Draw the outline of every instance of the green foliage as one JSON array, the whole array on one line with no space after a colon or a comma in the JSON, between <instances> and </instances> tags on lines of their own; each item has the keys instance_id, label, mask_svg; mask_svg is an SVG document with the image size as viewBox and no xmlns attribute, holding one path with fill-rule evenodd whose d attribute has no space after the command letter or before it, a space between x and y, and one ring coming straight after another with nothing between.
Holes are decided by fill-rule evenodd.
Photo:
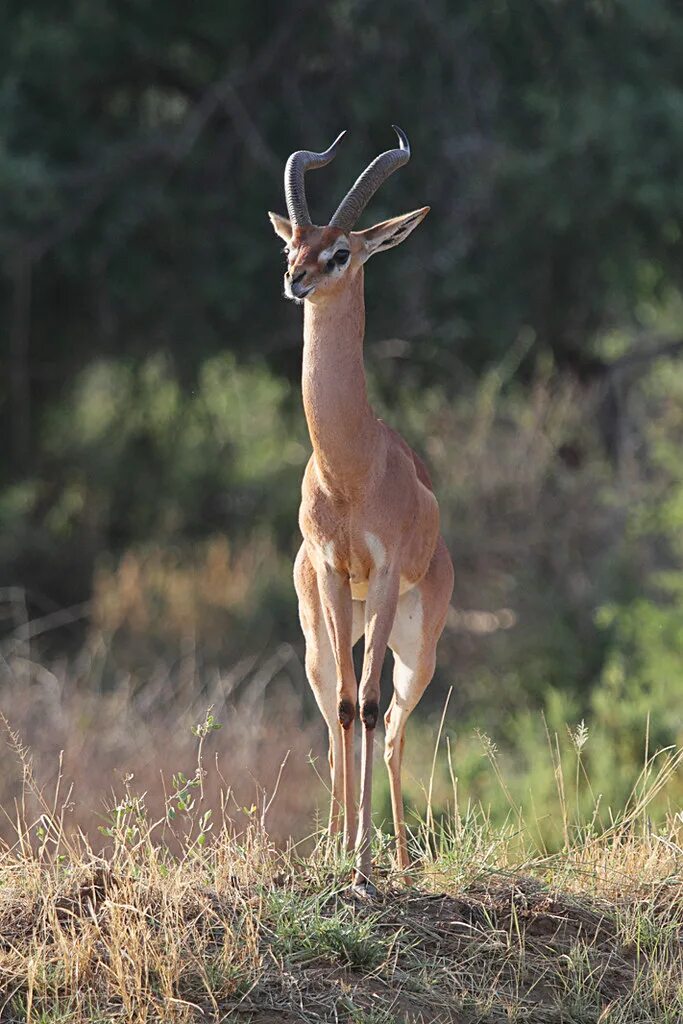
<instances>
[{"instance_id":1,"label":"green foliage","mask_svg":"<svg viewBox=\"0 0 683 1024\"><path fill-rule=\"evenodd\" d=\"M267 919L272 922L274 952L287 958L290 963L320 959L356 969L371 970L383 962L389 951L389 939L376 935L377 914L358 915L352 906L342 904L336 908L330 906L331 897L317 892L307 898L295 892L276 892L269 895L265 911Z\"/></svg>"},{"instance_id":2,"label":"green foliage","mask_svg":"<svg viewBox=\"0 0 683 1024\"><path fill-rule=\"evenodd\" d=\"M51 408L45 424L41 473L0 493L0 557L16 576L67 604L89 592L97 556L106 552L119 553L123 544L188 542L211 533L228 533L237 543L259 534L271 534L285 548L293 546L300 481L307 454L302 424L288 414L288 385L259 365L241 366L227 353L204 362L195 389L184 391L168 357L151 357L136 367L116 360L93 363L77 377L68 400Z\"/></svg>"},{"instance_id":3,"label":"green foliage","mask_svg":"<svg viewBox=\"0 0 683 1024\"><path fill-rule=\"evenodd\" d=\"M200 740L200 744L212 731L219 731L222 727L222 723L217 720L213 714L212 708L209 708L206 713L204 721L192 727L192 734Z\"/></svg>"},{"instance_id":4,"label":"green foliage","mask_svg":"<svg viewBox=\"0 0 683 1024\"><path fill-rule=\"evenodd\" d=\"M280 306L277 246L266 223L265 210L282 206L282 169L288 152L301 145L322 146L345 125L352 131L337 162L309 183L315 218L324 220L365 161L381 147L394 117L410 131L414 163L378 196L368 217L377 218L430 201L435 213L410 244L373 266L369 298L371 341L396 332L419 341L422 380L457 375L463 365L478 371L529 326L562 363L582 366L595 328L634 316L643 301L681 284L682 205L677 172L683 153L683 91L677 69L683 13L671 0L624 0L620 3L494 4L368 4L343 0L296 11L262 0L245 7L211 0L190 13L179 1L120 5L107 1L91 6L5 5L0 16L0 53L4 75L0 96L0 213L5 333L14 335L7 358L16 388L3 396L14 472L31 475L40 459L44 412L87 361L121 355L142 359L161 348L182 368L183 387L189 387L204 360L226 346L244 359L263 352L276 370L297 374L299 317ZM29 269L30 295L25 298L19 268Z\"/></svg>"},{"instance_id":5,"label":"green foliage","mask_svg":"<svg viewBox=\"0 0 683 1024\"><path fill-rule=\"evenodd\" d=\"M598 610L597 623L608 634L609 640L600 685L592 699L596 713L615 728L618 743L633 750L641 741L643 722L648 721L649 742L654 749L683 741L683 690L681 686L681 652L683 644L683 466L679 455L683 438L683 375L665 364L652 375L645 390L651 407L647 430L650 481L646 491L630 512L627 530L630 542L640 555L647 551L648 558L635 595L628 600L604 605Z\"/></svg>"},{"instance_id":6,"label":"green foliage","mask_svg":"<svg viewBox=\"0 0 683 1024\"><path fill-rule=\"evenodd\" d=\"M99 514L112 532L132 539L157 538L190 535L219 525L230 528L232 520L258 522L260 511L270 526L290 522L296 507L293 467L301 471L306 456L299 432L289 429L283 410L288 388L260 366L240 367L229 353L207 360L200 369L196 388L184 393L167 359L152 356L136 369L114 362L95 364L78 377L71 402L54 410L46 430L45 451L57 471L62 470L63 496L49 512L49 522L67 535L70 527L82 527L84 518ZM264 506L275 486L280 499L267 510ZM78 502L65 496L78 493Z\"/></svg>"}]
</instances>

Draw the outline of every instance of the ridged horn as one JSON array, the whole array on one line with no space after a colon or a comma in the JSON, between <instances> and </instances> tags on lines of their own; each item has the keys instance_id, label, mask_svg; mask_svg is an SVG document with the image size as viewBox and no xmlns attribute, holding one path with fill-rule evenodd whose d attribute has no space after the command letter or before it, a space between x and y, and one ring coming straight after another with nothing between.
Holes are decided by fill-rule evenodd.
<instances>
[{"instance_id":1,"label":"ridged horn","mask_svg":"<svg viewBox=\"0 0 683 1024\"><path fill-rule=\"evenodd\" d=\"M308 170L321 168L330 162L336 155L338 144L347 132L343 131L326 151L319 153L304 150L293 152L286 163L284 179L286 202L290 220L297 226L307 226L312 224L306 200L304 177Z\"/></svg>"},{"instance_id":2,"label":"ridged horn","mask_svg":"<svg viewBox=\"0 0 683 1024\"><path fill-rule=\"evenodd\" d=\"M387 151L375 158L358 178L341 203L330 221L330 226L338 227L345 231L351 230L358 220L371 198L387 178L395 171L408 162L411 154L410 145L406 135L397 125L391 125L398 137L400 148Z\"/></svg>"}]
</instances>

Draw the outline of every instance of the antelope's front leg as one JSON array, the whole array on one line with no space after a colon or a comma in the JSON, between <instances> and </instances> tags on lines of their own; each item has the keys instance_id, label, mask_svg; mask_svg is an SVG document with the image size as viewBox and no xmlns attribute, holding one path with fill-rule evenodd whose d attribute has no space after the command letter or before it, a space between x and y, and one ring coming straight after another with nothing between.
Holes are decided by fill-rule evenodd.
<instances>
[{"instance_id":1,"label":"antelope's front leg","mask_svg":"<svg viewBox=\"0 0 683 1024\"><path fill-rule=\"evenodd\" d=\"M357 820L354 775L353 751L354 725L356 715L357 687L352 655L353 639L353 604L349 581L326 563L317 568L318 587L326 625L334 657L337 675L337 714L342 732L343 748L344 831L345 847L350 852L353 848L353 841Z\"/></svg>"},{"instance_id":2,"label":"antelope's front leg","mask_svg":"<svg viewBox=\"0 0 683 1024\"><path fill-rule=\"evenodd\" d=\"M370 578L365 610L365 654L359 695L363 727L360 807L360 818L356 842L356 868L354 882L356 886L367 887L371 870L372 759L375 727L379 716L380 680L382 666L397 606L400 578L398 570L388 567L375 571Z\"/></svg>"}]
</instances>

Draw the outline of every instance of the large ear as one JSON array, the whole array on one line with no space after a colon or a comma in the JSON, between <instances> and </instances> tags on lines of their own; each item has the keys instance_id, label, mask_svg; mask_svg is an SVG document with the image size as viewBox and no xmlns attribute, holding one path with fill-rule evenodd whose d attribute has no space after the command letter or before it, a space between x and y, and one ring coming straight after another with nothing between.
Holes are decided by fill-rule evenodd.
<instances>
[{"instance_id":1,"label":"large ear","mask_svg":"<svg viewBox=\"0 0 683 1024\"><path fill-rule=\"evenodd\" d=\"M380 223L366 230L354 233L365 245L365 260L377 252L394 247L406 239L409 235L422 221L431 208L427 206L422 208Z\"/></svg>"},{"instance_id":2,"label":"large ear","mask_svg":"<svg viewBox=\"0 0 683 1024\"><path fill-rule=\"evenodd\" d=\"M288 244L291 240L293 232L292 224L288 218L269 211L268 215L274 230L276 234Z\"/></svg>"}]
</instances>

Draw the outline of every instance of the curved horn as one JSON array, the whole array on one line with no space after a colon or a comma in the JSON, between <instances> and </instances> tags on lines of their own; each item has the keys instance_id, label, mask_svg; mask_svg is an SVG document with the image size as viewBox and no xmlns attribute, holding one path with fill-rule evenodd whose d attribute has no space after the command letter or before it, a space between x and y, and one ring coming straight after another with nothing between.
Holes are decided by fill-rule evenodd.
<instances>
[{"instance_id":1,"label":"curved horn","mask_svg":"<svg viewBox=\"0 0 683 1024\"><path fill-rule=\"evenodd\" d=\"M343 131L326 151L319 153L304 150L294 152L289 158L286 164L284 178L286 201L289 216L293 224L301 226L311 225L311 220L306 200L304 178L306 171L323 167L335 157L338 145L347 132Z\"/></svg>"},{"instance_id":2,"label":"curved horn","mask_svg":"<svg viewBox=\"0 0 683 1024\"><path fill-rule=\"evenodd\" d=\"M410 145L406 135L397 125L391 125L398 137L400 148L387 151L376 157L359 177L335 212L330 222L330 226L338 227L345 231L351 230L372 197L389 175L408 162L411 154Z\"/></svg>"}]
</instances>

